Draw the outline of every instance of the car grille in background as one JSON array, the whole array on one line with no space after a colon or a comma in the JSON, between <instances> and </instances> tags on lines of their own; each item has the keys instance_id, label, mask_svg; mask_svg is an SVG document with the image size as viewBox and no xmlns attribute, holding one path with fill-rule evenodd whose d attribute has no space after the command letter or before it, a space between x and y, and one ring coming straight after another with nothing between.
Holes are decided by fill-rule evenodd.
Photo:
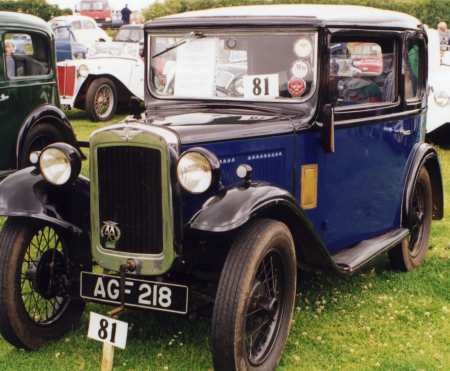
<instances>
[{"instance_id":1,"label":"car grille in background","mask_svg":"<svg viewBox=\"0 0 450 371\"><path fill-rule=\"evenodd\" d=\"M75 66L57 66L57 73L58 87L60 96L73 96L75 88L76 70Z\"/></svg>"},{"instance_id":2,"label":"car grille in background","mask_svg":"<svg viewBox=\"0 0 450 371\"><path fill-rule=\"evenodd\" d=\"M98 162L98 184L100 227L107 221L117 222L122 234L116 245L116 251L136 253L155 254L161 253L163 248L162 197L161 174L161 154L159 150L141 147L123 146L98 148L97 152Z\"/></svg>"}]
</instances>

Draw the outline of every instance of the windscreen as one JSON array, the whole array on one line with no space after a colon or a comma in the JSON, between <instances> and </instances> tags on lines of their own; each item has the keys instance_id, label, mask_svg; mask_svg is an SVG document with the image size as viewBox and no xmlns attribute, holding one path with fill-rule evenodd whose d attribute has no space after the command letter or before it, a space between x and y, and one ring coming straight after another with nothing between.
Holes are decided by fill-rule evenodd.
<instances>
[{"instance_id":1,"label":"windscreen","mask_svg":"<svg viewBox=\"0 0 450 371\"><path fill-rule=\"evenodd\" d=\"M286 32L269 30L259 32L213 33L192 33L176 35L154 35L150 36L149 54L150 65L149 82L153 95L164 98L227 99L239 100L298 101L306 100L314 91L316 78L317 32L293 31Z\"/></svg>"}]
</instances>

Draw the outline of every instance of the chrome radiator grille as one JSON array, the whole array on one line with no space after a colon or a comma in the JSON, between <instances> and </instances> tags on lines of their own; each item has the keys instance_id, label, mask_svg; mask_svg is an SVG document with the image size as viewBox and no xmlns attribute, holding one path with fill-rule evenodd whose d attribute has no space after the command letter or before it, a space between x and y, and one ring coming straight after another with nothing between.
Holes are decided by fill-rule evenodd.
<instances>
[{"instance_id":1,"label":"chrome radiator grille","mask_svg":"<svg viewBox=\"0 0 450 371\"><path fill-rule=\"evenodd\" d=\"M118 224L122 235L115 246L116 251L147 254L160 254L163 250L163 220L161 166L161 153L158 149L130 146L114 146L97 148L98 182L98 192L100 227L104 221L112 221Z\"/></svg>"}]
</instances>

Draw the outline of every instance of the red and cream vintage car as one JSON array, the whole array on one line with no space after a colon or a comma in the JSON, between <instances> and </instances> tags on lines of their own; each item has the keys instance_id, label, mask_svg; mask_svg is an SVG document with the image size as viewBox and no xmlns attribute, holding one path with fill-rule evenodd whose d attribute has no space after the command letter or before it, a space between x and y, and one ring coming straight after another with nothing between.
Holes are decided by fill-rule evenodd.
<instances>
[{"instance_id":1,"label":"red and cream vintage car","mask_svg":"<svg viewBox=\"0 0 450 371\"><path fill-rule=\"evenodd\" d=\"M116 112L119 105L127 105L132 97L136 97L143 101L144 97L144 63L139 51L139 43L122 43L118 42L104 43L99 42L90 50L86 59L68 60L58 63L58 84L61 103L66 109L76 108L85 110L93 121L105 121L110 119Z\"/></svg>"}]
</instances>

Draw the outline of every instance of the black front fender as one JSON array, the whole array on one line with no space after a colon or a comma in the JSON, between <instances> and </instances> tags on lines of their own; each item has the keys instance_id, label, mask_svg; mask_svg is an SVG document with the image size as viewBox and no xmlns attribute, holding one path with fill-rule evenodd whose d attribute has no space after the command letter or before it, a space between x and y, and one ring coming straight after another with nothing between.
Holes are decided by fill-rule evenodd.
<instances>
[{"instance_id":1,"label":"black front fender","mask_svg":"<svg viewBox=\"0 0 450 371\"><path fill-rule=\"evenodd\" d=\"M231 232L241 227L251 220L258 218L269 218L281 221L288 226L294 239L300 264L304 266L323 269L327 268L338 269L320 237L302 209L298 206L294 197L287 191L265 183L253 183L248 187L236 187L221 191L218 195L209 198L202 207L191 219L188 224L189 228L203 232L218 233Z\"/></svg>"},{"instance_id":2,"label":"black front fender","mask_svg":"<svg viewBox=\"0 0 450 371\"><path fill-rule=\"evenodd\" d=\"M11 217L25 217L42 220L54 224L77 234L89 233L89 180L81 176L71 184L60 187L54 186L48 183L34 167L29 167L14 173L3 180L0 184L0 215Z\"/></svg>"},{"instance_id":3,"label":"black front fender","mask_svg":"<svg viewBox=\"0 0 450 371\"><path fill-rule=\"evenodd\" d=\"M51 123L57 127L63 133L66 142L78 148L75 134L69 121L63 111L59 108L49 104L44 104L35 109L24 121L17 136L16 149L16 164L18 169L20 162L20 157L27 135L33 126L43 121Z\"/></svg>"}]
</instances>

